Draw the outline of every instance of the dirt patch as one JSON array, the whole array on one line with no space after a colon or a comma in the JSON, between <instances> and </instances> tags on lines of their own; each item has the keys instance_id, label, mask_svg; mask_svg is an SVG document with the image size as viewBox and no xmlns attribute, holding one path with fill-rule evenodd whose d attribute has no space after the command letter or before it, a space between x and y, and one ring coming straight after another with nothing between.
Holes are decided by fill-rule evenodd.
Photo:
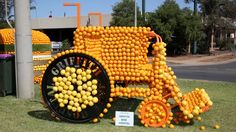
<instances>
[{"instance_id":1,"label":"dirt patch","mask_svg":"<svg viewBox=\"0 0 236 132\"><path fill-rule=\"evenodd\" d=\"M186 55L188 56L183 56L171 57L167 57L167 60L185 60L198 59L203 57L206 55Z\"/></svg>"},{"instance_id":2,"label":"dirt patch","mask_svg":"<svg viewBox=\"0 0 236 132\"><path fill-rule=\"evenodd\" d=\"M215 62L226 61L231 59L235 59L236 57L236 55L230 54L228 55L226 55L213 58L209 59L200 60L200 62Z\"/></svg>"}]
</instances>

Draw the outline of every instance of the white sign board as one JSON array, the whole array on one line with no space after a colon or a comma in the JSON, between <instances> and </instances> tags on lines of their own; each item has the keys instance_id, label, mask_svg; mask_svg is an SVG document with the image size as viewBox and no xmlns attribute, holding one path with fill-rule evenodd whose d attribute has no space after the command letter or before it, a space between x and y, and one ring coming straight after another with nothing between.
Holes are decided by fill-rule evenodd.
<instances>
[{"instance_id":1,"label":"white sign board","mask_svg":"<svg viewBox=\"0 0 236 132\"><path fill-rule=\"evenodd\" d=\"M134 112L119 111L116 111L115 116L115 125L118 126L134 126Z\"/></svg>"}]
</instances>

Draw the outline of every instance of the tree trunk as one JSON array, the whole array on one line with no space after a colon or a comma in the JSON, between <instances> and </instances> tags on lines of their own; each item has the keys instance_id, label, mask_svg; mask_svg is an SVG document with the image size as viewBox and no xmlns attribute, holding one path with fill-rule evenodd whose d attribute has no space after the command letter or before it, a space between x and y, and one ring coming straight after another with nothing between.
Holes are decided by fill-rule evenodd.
<instances>
[{"instance_id":1,"label":"tree trunk","mask_svg":"<svg viewBox=\"0 0 236 132\"><path fill-rule=\"evenodd\" d=\"M198 13L197 4L197 0L192 1L194 2L194 15L197 15Z\"/></svg>"},{"instance_id":2,"label":"tree trunk","mask_svg":"<svg viewBox=\"0 0 236 132\"><path fill-rule=\"evenodd\" d=\"M234 37L234 45L236 45L236 30L235 28Z\"/></svg>"},{"instance_id":3,"label":"tree trunk","mask_svg":"<svg viewBox=\"0 0 236 132\"><path fill-rule=\"evenodd\" d=\"M191 42L189 42L188 47L188 54L191 54Z\"/></svg>"},{"instance_id":4,"label":"tree trunk","mask_svg":"<svg viewBox=\"0 0 236 132\"><path fill-rule=\"evenodd\" d=\"M211 41L210 45L211 43L210 51L214 51L214 46L213 48L214 44L214 29L212 28L211 37Z\"/></svg>"}]
</instances>

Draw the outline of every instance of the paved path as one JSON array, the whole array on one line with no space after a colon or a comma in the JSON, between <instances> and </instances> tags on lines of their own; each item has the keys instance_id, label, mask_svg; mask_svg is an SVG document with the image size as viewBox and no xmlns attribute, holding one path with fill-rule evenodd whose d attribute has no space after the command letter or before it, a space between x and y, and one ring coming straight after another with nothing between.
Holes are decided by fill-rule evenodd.
<instances>
[{"instance_id":1,"label":"paved path","mask_svg":"<svg viewBox=\"0 0 236 132\"><path fill-rule=\"evenodd\" d=\"M192 79L207 80L220 81L235 82L236 84L236 61L234 62L233 62L225 64L212 65L198 66L171 66L173 69L177 77L181 78Z\"/></svg>"}]
</instances>

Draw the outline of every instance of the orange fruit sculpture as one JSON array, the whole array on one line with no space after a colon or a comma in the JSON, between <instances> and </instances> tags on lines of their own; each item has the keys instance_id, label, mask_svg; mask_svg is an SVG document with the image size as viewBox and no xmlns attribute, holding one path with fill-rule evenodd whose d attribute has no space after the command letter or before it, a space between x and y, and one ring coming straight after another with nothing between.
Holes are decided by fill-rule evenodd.
<instances>
[{"instance_id":1,"label":"orange fruit sculpture","mask_svg":"<svg viewBox=\"0 0 236 132\"><path fill-rule=\"evenodd\" d=\"M208 95L204 89L198 88L191 92L183 95L179 87L176 82L176 77L171 68L166 65L166 45L162 40L160 36L156 34L147 27L81 27L74 31L74 49L59 53L53 58L50 61L42 79L42 84L41 93L46 106L51 112L53 116L66 121L75 122L81 122L92 121L97 122L99 118L103 117L108 111L114 98L119 97L133 98L138 97L143 99L138 108L139 118L144 126L157 127L166 127L168 124L170 128L174 128L172 121L177 123L181 121L189 123L191 119L208 110L213 104ZM150 41L153 41L153 57L150 64L147 54ZM147 84L150 88L137 88L129 87L129 84Z\"/></svg>"}]
</instances>

